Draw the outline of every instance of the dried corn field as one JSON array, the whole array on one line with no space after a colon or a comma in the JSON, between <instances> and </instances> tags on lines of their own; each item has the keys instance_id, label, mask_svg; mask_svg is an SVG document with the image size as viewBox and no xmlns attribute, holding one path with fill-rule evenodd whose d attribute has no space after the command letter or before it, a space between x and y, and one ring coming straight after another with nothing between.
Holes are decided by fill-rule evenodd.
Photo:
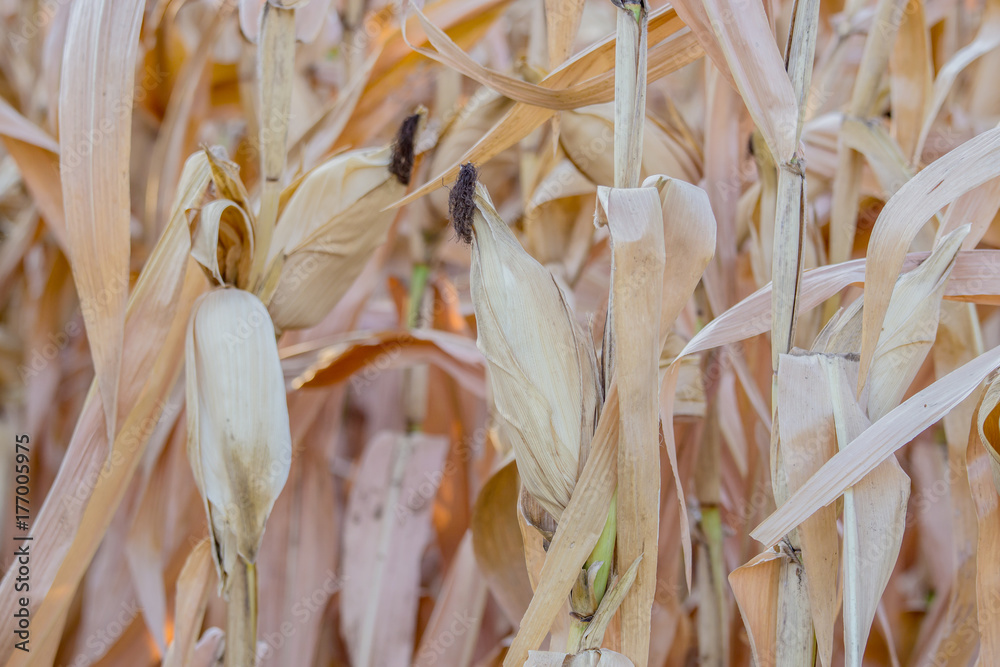
<instances>
[{"instance_id":1,"label":"dried corn field","mask_svg":"<svg viewBox=\"0 0 1000 667\"><path fill-rule=\"evenodd\" d=\"M274 0L0 0L0 663L19 666L348 667L973 666L1000 666L1000 182L1000 0Z\"/></svg>"}]
</instances>

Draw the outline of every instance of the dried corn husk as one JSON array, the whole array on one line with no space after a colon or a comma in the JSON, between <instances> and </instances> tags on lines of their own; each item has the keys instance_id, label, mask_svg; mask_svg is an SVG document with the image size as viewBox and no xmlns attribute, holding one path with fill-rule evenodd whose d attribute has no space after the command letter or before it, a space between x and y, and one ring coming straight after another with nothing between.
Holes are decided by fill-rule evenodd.
<instances>
[{"instance_id":1,"label":"dried corn husk","mask_svg":"<svg viewBox=\"0 0 1000 667\"><path fill-rule=\"evenodd\" d=\"M233 285L243 287L248 279L254 248L252 223L245 210L232 200L220 199L208 203L201 209L198 225L192 239L192 257L201 264L210 278L220 286Z\"/></svg>"},{"instance_id":2,"label":"dried corn husk","mask_svg":"<svg viewBox=\"0 0 1000 667\"><path fill-rule=\"evenodd\" d=\"M195 303L188 328L186 350L188 437L188 456L208 516L213 545L213 557L219 572L221 587L225 592L228 575L233 572L239 555L251 565L256 559L268 516L288 476L291 458L291 440L283 377L272 322L263 304L252 294L235 288L209 292Z\"/></svg>"},{"instance_id":3,"label":"dried corn husk","mask_svg":"<svg viewBox=\"0 0 1000 667\"><path fill-rule=\"evenodd\" d=\"M404 194L409 180L413 157L413 138L420 115L416 114L405 121L395 145L391 147L353 151L335 157L315 169L282 195L288 198L280 214L268 254L266 277L261 293L278 330L305 328L317 324L335 305L357 277L376 248L383 243L395 215L395 210L383 210Z\"/></svg>"},{"instance_id":4,"label":"dried corn husk","mask_svg":"<svg viewBox=\"0 0 1000 667\"><path fill-rule=\"evenodd\" d=\"M561 291L549 272L525 252L494 208L485 187L476 184L473 196L471 186L463 193L475 200L464 204L476 207L464 217L456 215L456 228L472 242L471 288L478 326L477 344L487 361L497 416L501 423L501 437L513 447L523 485L557 521L570 498L592 436L600 398L595 359L590 342L574 319ZM461 179L453 194L453 206L463 184L474 183L474 175Z\"/></svg>"}]
</instances>

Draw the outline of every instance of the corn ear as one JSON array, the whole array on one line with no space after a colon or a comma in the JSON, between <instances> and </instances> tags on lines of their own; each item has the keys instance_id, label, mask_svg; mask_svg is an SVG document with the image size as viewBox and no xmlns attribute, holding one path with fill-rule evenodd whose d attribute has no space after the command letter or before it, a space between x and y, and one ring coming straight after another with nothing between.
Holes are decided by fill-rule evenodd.
<instances>
[{"instance_id":1,"label":"corn ear","mask_svg":"<svg viewBox=\"0 0 1000 667\"><path fill-rule=\"evenodd\" d=\"M313 326L329 313L360 273L376 248L383 243L395 215L395 210L384 210L403 195L408 184L413 161L413 140L421 114L417 113L405 120L393 147L354 151L337 156L318 167L296 184L279 217L270 249L266 277L261 293L279 331Z\"/></svg>"},{"instance_id":2,"label":"corn ear","mask_svg":"<svg viewBox=\"0 0 1000 667\"><path fill-rule=\"evenodd\" d=\"M267 519L287 478L291 459L291 440L283 377L272 322L262 303L253 294L237 289L221 289L204 294L194 306L188 328L186 348L188 439L188 455L199 491L203 498L213 541L213 556L219 572L222 591L227 591L228 576L236 570L238 556L250 564L255 562Z\"/></svg>"},{"instance_id":3,"label":"corn ear","mask_svg":"<svg viewBox=\"0 0 1000 667\"><path fill-rule=\"evenodd\" d=\"M568 503L592 437L600 398L595 359L590 342L576 323L560 289L549 272L524 251L504 221L497 214L485 188L475 183L475 169L466 165L452 193L451 208L459 236L472 243L471 289L478 328L477 345L486 359L502 438L513 447L522 481L529 493L557 520Z\"/></svg>"}]
</instances>

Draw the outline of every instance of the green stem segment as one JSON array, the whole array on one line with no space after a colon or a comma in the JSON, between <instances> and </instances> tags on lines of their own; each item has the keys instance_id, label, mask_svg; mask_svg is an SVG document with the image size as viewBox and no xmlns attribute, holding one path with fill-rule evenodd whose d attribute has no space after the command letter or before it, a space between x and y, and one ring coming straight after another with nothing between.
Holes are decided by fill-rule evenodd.
<instances>
[{"instance_id":1,"label":"green stem segment","mask_svg":"<svg viewBox=\"0 0 1000 667\"><path fill-rule=\"evenodd\" d=\"M424 293L429 277L430 270L428 264L424 263L418 263L413 266L409 294L409 301L407 317L407 328L416 328L420 323L420 311Z\"/></svg>"},{"instance_id":2,"label":"green stem segment","mask_svg":"<svg viewBox=\"0 0 1000 667\"><path fill-rule=\"evenodd\" d=\"M256 664L257 606L257 582L255 564L247 562L243 557L239 555L235 570L229 574L229 585L224 667L251 667Z\"/></svg>"},{"instance_id":3,"label":"green stem segment","mask_svg":"<svg viewBox=\"0 0 1000 667\"><path fill-rule=\"evenodd\" d=\"M573 609L567 645L567 652L576 654L580 650L584 635L590 624L589 617L593 615L605 594L609 577L611 564L613 562L617 525L617 490L612 498L604 528L590 556L583 567L587 573L594 564L600 562L600 567L594 579L591 591L593 597L589 604L584 605L588 608ZM588 599L590 595L575 595L571 596L575 600L581 597Z\"/></svg>"},{"instance_id":4,"label":"green stem segment","mask_svg":"<svg viewBox=\"0 0 1000 667\"><path fill-rule=\"evenodd\" d=\"M406 418L407 433L421 433L426 414L427 372L425 364L406 368L404 372L404 410ZM407 329L412 330L422 325L421 308L430 272L429 265L425 262L414 263L411 276L406 322Z\"/></svg>"}]
</instances>

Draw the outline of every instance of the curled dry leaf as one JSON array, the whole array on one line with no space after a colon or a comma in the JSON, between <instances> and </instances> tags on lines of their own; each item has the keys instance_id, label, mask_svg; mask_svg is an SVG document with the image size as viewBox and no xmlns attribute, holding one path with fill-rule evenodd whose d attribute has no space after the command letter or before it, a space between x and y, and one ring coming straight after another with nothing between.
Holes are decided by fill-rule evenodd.
<instances>
[{"instance_id":1,"label":"curled dry leaf","mask_svg":"<svg viewBox=\"0 0 1000 667\"><path fill-rule=\"evenodd\" d=\"M205 270L208 275L219 286L234 285L245 288L247 282L254 249L252 224L244 209L236 202L226 199L211 201L203 207L199 213L196 232L192 240L192 256Z\"/></svg>"},{"instance_id":2,"label":"curled dry leaf","mask_svg":"<svg viewBox=\"0 0 1000 667\"><path fill-rule=\"evenodd\" d=\"M1000 383L995 378L988 386L977 414L977 424L980 438L984 448L989 455L990 467L993 475L994 485L1000 494Z\"/></svg>"},{"instance_id":3,"label":"curled dry leaf","mask_svg":"<svg viewBox=\"0 0 1000 667\"><path fill-rule=\"evenodd\" d=\"M102 400L109 443L113 441L118 424L118 399L129 288L130 225L129 166L131 143L130 115L134 91L134 76L143 3L136 0L121 3L101 2L73 4L67 29L59 99L60 170L71 264L87 331Z\"/></svg>"},{"instance_id":4,"label":"curled dry leaf","mask_svg":"<svg viewBox=\"0 0 1000 667\"><path fill-rule=\"evenodd\" d=\"M512 624L518 623L530 603L532 591L528 576L517 515L518 479L516 464L512 461L494 473L480 492L474 510L471 523L472 542L477 563L491 591Z\"/></svg>"},{"instance_id":5,"label":"curled dry leaf","mask_svg":"<svg viewBox=\"0 0 1000 667\"><path fill-rule=\"evenodd\" d=\"M660 473L657 465L659 441L658 362L665 339L660 330L665 257L663 216L659 192L654 188L602 188L598 190L598 220L604 219L610 230L612 247L612 278L603 352L605 383L613 377L619 378L619 397L622 427L619 432L618 467L618 512L617 549L619 562L630 563L642 558L635 583L622 602L622 649L633 661L644 667L649 649L649 622L656 581L656 552L653 547L658 541L658 513L659 495ZM691 547L681 538L686 551Z\"/></svg>"}]
</instances>

